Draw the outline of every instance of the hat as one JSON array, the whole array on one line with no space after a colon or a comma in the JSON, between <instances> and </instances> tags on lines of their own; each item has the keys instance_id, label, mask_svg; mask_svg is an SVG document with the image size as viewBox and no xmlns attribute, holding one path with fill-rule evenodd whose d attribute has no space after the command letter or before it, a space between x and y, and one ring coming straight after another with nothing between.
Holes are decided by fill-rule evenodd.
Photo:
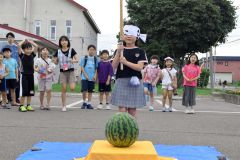
<instances>
[{"instance_id":1,"label":"hat","mask_svg":"<svg viewBox=\"0 0 240 160\"><path fill-rule=\"evenodd\" d=\"M170 57L167 57L163 60L167 61L165 60L170 60L174 62L174 59Z\"/></svg>"},{"instance_id":2,"label":"hat","mask_svg":"<svg viewBox=\"0 0 240 160\"><path fill-rule=\"evenodd\" d=\"M11 49L7 47L6 47L2 49L2 52L9 51L11 52Z\"/></svg>"},{"instance_id":3,"label":"hat","mask_svg":"<svg viewBox=\"0 0 240 160\"><path fill-rule=\"evenodd\" d=\"M141 39L143 42L146 42L147 35L145 34L140 34L140 30L137 26L131 25L125 25L123 29L124 31L124 33L125 35L134 36Z\"/></svg>"}]
</instances>

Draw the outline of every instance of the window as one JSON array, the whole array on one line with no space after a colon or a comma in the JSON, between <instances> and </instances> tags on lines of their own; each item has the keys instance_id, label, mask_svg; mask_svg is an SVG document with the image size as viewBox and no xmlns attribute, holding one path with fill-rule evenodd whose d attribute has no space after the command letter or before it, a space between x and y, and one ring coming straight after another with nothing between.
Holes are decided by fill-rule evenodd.
<instances>
[{"instance_id":1,"label":"window","mask_svg":"<svg viewBox=\"0 0 240 160\"><path fill-rule=\"evenodd\" d=\"M72 34L71 36L72 32L72 21L70 20L66 20L66 35L70 40L71 38Z\"/></svg>"},{"instance_id":2,"label":"window","mask_svg":"<svg viewBox=\"0 0 240 160\"><path fill-rule=\"evenodd\" d=\"M219 62L218 60L217 64L219 65L223 65L223 62Z\"/></svg>"},{"instance_id":3,"label":"window","mask_svg":"<svg viewBox=\"0 0 240 160\"><path fill-rule=\"evenodd\" d=\"M39 20L35 20L35 34L39 36L41 35L41 21Z\"/></svg>"},{"instance_id":4,"label":"window","mask_svg":"<svg viewBox=\"0 0 240 160\"><path fill-rule=\"evenodd\" d=\"M51 20L50 23L50 39L52 40L56 40L56 20Z\"/></svg>"},{"instance_id":5,"label":"window","mask_svg":"<svg viewBox=\"0 0 240 160\"><path fill-rule=\"evenodd\" d=\"M225 61L225 66L228 66L228 61Z\"/></svg>"}]
</instances>

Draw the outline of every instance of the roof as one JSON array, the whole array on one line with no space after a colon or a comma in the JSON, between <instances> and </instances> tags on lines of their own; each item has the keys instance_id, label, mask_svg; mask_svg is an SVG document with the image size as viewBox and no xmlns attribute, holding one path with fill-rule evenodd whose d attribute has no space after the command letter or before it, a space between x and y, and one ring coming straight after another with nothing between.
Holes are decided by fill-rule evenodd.
<instances>
[{"instance_id":1,"label":"roof","mask_svg":"<svg viewBox=\"0 0 240 160\"><path fill-rule=\"evenodd\" d=\"M87 10L89 9L87 9L78 3L73 0L66 0L78 8L82 11L83 11L84 14L94 29L97 33L101 33L101 32L96 23L92 17L89 11Z\"/></svg>"},{"instance_id":2,"label":"roof","mask_svg":"<svg viewBox=\"0 0 240 160\"><path fill-rule=\"evenodd\" d=\"M0 24L0 28L2 28L10 31L16 33L29 37L34 38L32 39L36 39L38 40L46 43L50 45L54 48L58 48L58 45L44 38L31 33L27 32L11 27L8 27L10 26Z\"/></svg>"},{"instance_id":3,"label":"roof","mask_svg":"<svg viewBox=\"0 0 240 160\"><path fill-rule=\"evenodd\" d=\"M218 61L240 61L240 56L213 56L213 60Z\"/></svg>"}]
</instances>

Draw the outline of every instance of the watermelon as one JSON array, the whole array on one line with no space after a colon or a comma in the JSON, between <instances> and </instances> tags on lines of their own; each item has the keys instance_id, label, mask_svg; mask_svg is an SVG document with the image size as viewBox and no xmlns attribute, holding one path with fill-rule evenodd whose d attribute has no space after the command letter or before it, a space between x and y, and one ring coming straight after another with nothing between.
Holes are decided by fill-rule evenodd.
<instances>
[{"instance_id":1,"label":"watermelon","mask_svg":"<svg viewBox=\"0 0 240 160\"><path fill-rule=\"evenodd\" d=\"M127 113L119 112L121 113L116 113L114 116L109 119L106 125L105 131L105 135L109 143L116 147L128 147L132 145L137 139L139 134L139 131L137 123L134 117Z\"/></svg>"}]
</instances>

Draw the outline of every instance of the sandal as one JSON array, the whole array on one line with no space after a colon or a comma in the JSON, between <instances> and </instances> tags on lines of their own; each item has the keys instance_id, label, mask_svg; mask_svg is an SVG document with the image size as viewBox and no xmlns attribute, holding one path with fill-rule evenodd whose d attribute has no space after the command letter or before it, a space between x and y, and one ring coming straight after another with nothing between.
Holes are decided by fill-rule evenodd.
<instances>
[{"instance_id":1,"label":"sandal","mask_svg":"<svg viewBox=\"0 0 240 160\"><path fill-rule=\"evenodd\" d=\"M40 110L44 110L46 108L44 106L40 106Z\"/></svg>"},{"instance_id":2,"label":"sandal","mask_svg":"<svg viewBox=\"0 0 240 160\"><path fill-rule=\"evenodd\" d=\"M14 103L10 105L14 106L20 106L20 104L18 103Z\"/></svg>"}]
</instances>

